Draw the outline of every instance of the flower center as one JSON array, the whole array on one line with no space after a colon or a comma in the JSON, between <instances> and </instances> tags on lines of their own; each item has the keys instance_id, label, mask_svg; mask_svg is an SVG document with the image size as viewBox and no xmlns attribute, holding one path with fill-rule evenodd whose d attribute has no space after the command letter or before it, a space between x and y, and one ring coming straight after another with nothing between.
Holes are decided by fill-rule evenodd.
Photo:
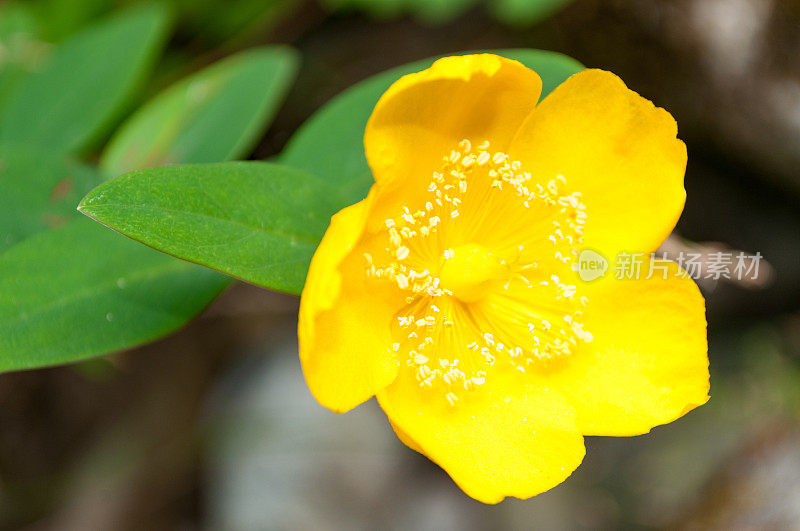
<instances>
[{"instance_id":1,"label":"flower center","mask_svg":"<svg viewBox=\"0 0 800 531\"><path fill-rule=\"evenodd\" d=\"M492 284L506 277L508 269L499 258L482 245L472 243L461 245L445 251L439 273L439 277L442 287L450 290L456 298L463 302L474 302L484 298L492 287Z\"/></svg>"},{"instance_id":2,"label":"flower center","mask_svg":"<svg viewBox=\"0 0 800 531\"><path fill-rule=\"evenodd\" d=\"M592 335L583 329L582 316L587 300L571 282L571 266L576 262L587 216L579 192L564 193L565 176L546 179L532 174L503 152L490 152L488 141L475 146L466 139L442 159L442 164L427 181L410 180L406 197L408 201L394 217L386 219L371 253L365 253L367 277L391 282L406 303L393 324L394 343L391 348L424 388L439 389L453 406L464 394L490 380L499 371L512 370L521 377L528 371L541 369L552 359L569 355L583 342L592 341Z\"/></svg>"}]
</instances>

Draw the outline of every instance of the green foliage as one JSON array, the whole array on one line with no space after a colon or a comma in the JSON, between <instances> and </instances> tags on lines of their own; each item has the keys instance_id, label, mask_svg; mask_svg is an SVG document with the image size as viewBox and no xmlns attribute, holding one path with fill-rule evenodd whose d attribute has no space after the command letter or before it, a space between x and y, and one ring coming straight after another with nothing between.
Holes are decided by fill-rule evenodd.
<instances>
[{"instance_id":1,"label":"green foliage","mask_svg":"<svg viewBox=\"0 0 800 531\"><path fill-rule=\"evenodd\" d=\"M39 0L29 4L13 2L0 6L0 42L5 52L0 62L0 142L0 371L64 363L134 346L159 337L190 321L231 282L213 269L265 287L299 294L311 258L334 212L362 198L373 181L361 146L365 124L380 95L401 75L427 68L434 59L416 62L373 77L348 90L320 110L292 139L281 158L282 164L221 162L246 155L269 124L297 71L297 56L284 47L255 49L232 56L173 85L137 110L114 134L100 156L102 173L73 158L102 137L131 101L165 41L168 15L162 4L142 4L117 13L50 47L42 39L59 40L114 3L109 0ZM261 22L294 4L294 0L277 0L267 3L239 0L217 19L201 18L224 33ZM535 50L512 50L499 53L518 59L541 74L546 93L582 66L568 57ZM420 17L435 21L454 16L470 6L473 0L398 0L377 6L387 10L412 5ZM132 238L127 239L81 216L74 208L78 199L96 185L80 206L84 213ZM204 10L201 4L169 0L180 9ZM103 184L104 177L133 172Z\"/></svg>"},{"instance_id":2,"label":"green foliage","mask_svg":"<svg viewBox=\"0 0 800 531\"><path fill-rule=\"evenodd\" d=\"M0 143L26 143L40 146L55 154L65 154L84 148L98 137L123 108L154 59L164 41L167 18L166 12L156 5L144 5L129 9L81 32L64 42L41 70L25 79L9 97L0 115Z\"/></svg>"},{"instance_id":3,"label":"green foliage","mask_svg":"<svg viewBox=\"0 0 800 531\"><path fill-rule=\"evenodd\" d=\"M151 5L127 9L71 37L58 46L43 69L25 77L4 102L0 114L0 254L0 371L65 363L134 346L163 336L190 321L230 283L230 278L200 266L181 261L123 237L80 215L75 209L79 198L103 180L100 173L64 155L87 147L123 109L132 96L164 40L167 17L164 9ZM121 172L163 162L196 162L232 158L245 155L274 114L296 71L296 57L286 48L263 48L232 57L174 86L142 109L120 131L102 158L108 170Z\"/></svg>"},{"instance_id":4,"label":"green foliage","mask_svg":"<svg viewBox=\"0 0 800 531\"><path fill-rule=\"evenodd\" d=\"M550 16L573 1L571 0L494 0L490 5L492 11L497 19L511 26L530 26Z\"/></svg>"},{"instance_id":5,"label":"green foliage","mask_svg":"<svg viewBox=\"0 0 800 531\"><path fill-rule=\"evenodd\" d=\"M178 162L209 162L231 160L246 154L261 135L283 99L297 70L297 56L291 49L280 47L270 47L251 50L221 61L173 86L146 105L118 130L102 155L101 166L109 175L117 175L136 169Z\"/></svg>"},{"instance_id":6,"label":"green foliage","mask_svg":"<svg viewBox=\"0 0 800 531\"><path fill-rule=\"evenodd\" d=\"M381 18L400 16L406 11L408 0L381 0L377 1L373 0L321 0L321 3L328 9L332 11L346 11L357 10L364 11L373 16Z\"/></svg>"},{"instance_id":7,"label":"green foliage","mask_svg":"<svg viewBox=\"0 0 800 531\"><path fill-rule=\"evenodd\" d=\"M477 0L415 0L414 7L417 16L421 21L431 24L441 24L453 19L464 12L475 4Z\"/></svg>"},{"instance_id":8,"label":"green foliage","mask_svg":"<svg viewBox=\"0 0 800 531\"><path fill-rule=\"evenodd\" d=\"M223 9L219 0L170 0L178 13L182 24L186 25L190 31L205 40L218 41L224 41L231 38L241 39L256 32L268 30L277 23L288 13L299 4L301 0L225 0Z\"/></svg>"},{"instance_id":9,"label":"green foliage","mask_svg":"<svg viewBox=\"0 0 800 531\"><path fill-rule=\"evenodd\" d=\"M0 260L0 371L39 367L70 362L147 342L170 332L183 325L207 305L227 284L226 279L212 271L189 264L143 247L84 218L75 220L64 228L41 233L8 250Z\"/></svg>"},{"instance_id":10,"label":"green foliage","mask_svg":"<svg viewBox=\"0 0 800 531\"><path fill-rule=\"evenodd\" d=\"M80 210L98 221L154 248L265 287L299 294L304 283L307 266L333 214L340 205L335 192L318 179L299 170L262 162L231 162L226 163L164 167L138 171L110 181L92 191L81 203Z\"/></svg>"},{"instance_id":11,"label":"green foliage","mask_svg":"<svg viewBox=\"0 0 800 531\"><path fill-rule=\"evenodd\" d=\"M50 228L57 228L79 215L74 208L80 198L103 180L95 170L79 162L65 159L40 148L22 145L16 146L0 146L0 253L27 237Z\"/></svg>"},{"instance_id":12,"label":"green foliage","mask_svg":"<svg viewBox=\"0 0 800 531\"><path fill-rule=\"evenodd\" d=\"M436 58L431 58L402 66L372 77L348 89L325 105L295 133L285 149L281 159L283 163L306 170L321 177L341 190L348 203L353 203L363 198L372 182L372 177L363 151L363 136L365 127L372 110L380 97L393 82L403 75L427 68ZM493 52L519 61L536 71L543 80L543 98L568 77L584 68L579 62L562 54L538 50L521 49L517 50L502 50Z\"/></svg>"},{"instance_id":13,"label":"green foliage","mask_svg":"<svg viewBox=\"0 0 800 531\"><path fill-rule=\"evenodd\" d=\"M8 95L12 93L29 72L36 68L49 51L49 45L42 41L40 27L30 5L16 0L10 0L5 2L0 2L0 108Z\"/></svg>"},{"instance_id":14,"label":"green foliage","mask_svg":"<svg viewBox=\"0 0 800 531\"><path fill-rule=\"evenodd\" d=\"M60 41L78 31L96 17L109 10L115 0L26 0L31 6L41 23L45 37L53 41Z\"/></svg>"},{"instance_id":15,"label":"green foliage","mask_svg":"<svg viewBox=\"0 0 800 531\"><path fill-rule=\"evenodd\" d=\"M477 0L323 0L323 4L331 11L345 11L356 10L363 11L375 17L382 18L395 17L411 13L422 21L433 24L446 22L458 16L475 4Z\"/></svg>"},{"instance_id":16,"label":"green foliage","mask_svg":"<svg viewBox=\"0 0 800 531\"><path fill-rule=\"evenodd\" d=\"M38 33L38 25L35 17L31 11L29 4L22 3L17 0L10 0L0 4L0 42L4 42L4 47L10 47L9 39L18 34L23 33Z\"/></svg>"},{"instance_id":17,"label":"green foliage","mask_svg":"<svg viewBox=\"0 0 800 531\"><path fill-rule=\"evenodd\" d=\"M381 18L396 17L409 14L426 23L439 24L448 22L462 14L478 2L476 0L321 0L330 11L363 11L374 17ZM523 27L532 25L548 17L573 0L486 0L489 10L499 20L509 25Z\"/></svg>"},{"instance_id":18,"label":"green foliage","mask_svg":"<svg viewBox=\"0 0 800 531\"><path fill-rule=\"evenodd\" d=\"M132 238L180 258L204 265L261 286L300 294L310 260L332 214L343 207L363 198L373 179L363 153L363 134L367 119L379 97L401 75L427 68L435 59L426 59L375 76L348 90L321 109L293 138L282 157L284 163L297 169L262 163L237 163L167 167L136 172L110 181L92 191L79 207L86 214ZM519 60L541 74L546 94L570 75L582 69L582 65L563 55L535 50L506 50L498 53Z\"/></svg>"}]
</instances>

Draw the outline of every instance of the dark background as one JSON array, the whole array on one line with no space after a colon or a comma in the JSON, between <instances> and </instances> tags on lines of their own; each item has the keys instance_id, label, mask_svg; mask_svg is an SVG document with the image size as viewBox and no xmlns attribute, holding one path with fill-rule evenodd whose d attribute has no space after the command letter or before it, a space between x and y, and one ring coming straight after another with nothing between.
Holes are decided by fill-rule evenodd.
<instances>
[{"instance_id":1,"label":"dark background","mask_svg":"<svg viewBox=\"0 0 800 531\"><path fill-rule=\"evenodd\" d=\"M419 58L465 50L529 47L562 51L589 66L613 70L637 91L677 117L681 138L688 144L687 204L669 249L740 250L764 255L759 282L700 281L707 300L712 383L711 402L676 422L636 438L588 438L585 463L564 484L532 500L486 506L465 497L441 470L397 441L375 402L340 417L316 405L304 385L296 355L295 321L298 299L238 283L185 330L155 344L75 366L0 375L0 529L64 530L123 529L593 529L640 528L699 529L797 529L800 521L800 118L800 3L792 0L576 0L546 19L510 25L494 18L485 5L475 5L454 17L434 21L406 12L379 15L369 10L331 8L314 1L175 1L178 27L149 92L239 49L263 43L287 43L300 51L303 62L297 83L253 158L274 156L300 124L332 96L367 76ZM43 20L51 22L38 44L47 47L122 2L107 0L40 1Z\"/></svg>"}]
</instances>

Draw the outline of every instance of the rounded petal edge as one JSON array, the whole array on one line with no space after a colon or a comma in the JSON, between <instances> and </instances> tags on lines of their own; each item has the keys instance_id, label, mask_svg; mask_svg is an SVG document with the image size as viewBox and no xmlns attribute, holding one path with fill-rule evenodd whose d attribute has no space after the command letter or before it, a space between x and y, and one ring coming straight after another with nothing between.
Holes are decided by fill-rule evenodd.
<instances>
[{"instance_id":1,"label":"rounded petal edge","mask_svg":"<svg viewBox=\"0 0 800 531\"><path fill-rule=\"evenodd\" d=\"M402 370L393 383L377 393L378 400L401 440L407 445L437 463L467 495L483 503L494 504L509 496L526 499L551 489L564 481L581 463L585 454L583 439L575 424L574 410L559 392L538 382L536 387L505 381L496 386L486 385L470 397L450 407L443 397L421 391L415 377Z\"/></svg>"},{"instance_id":2,"label":"rounded petal edge","mask_svg":"<svg viewBox=\"0 0 800 531\"><path fill-rule=\"evenodd\" d=\"M427 170L419 178L428 180L432 171L439 167L442 159L464 138L478 143L489 139L495 149L504 149L526 116L534 109L541 93L542 82L538 74L517 61L491 54L479 54L447 57L438 60L426 70L404 76L394 83L379 100L368 122L365 133L365 153L377 183L414 178L419 167Z\"/></svg>"},{"instance_id":3,"label":"rounded petal edge","mask_svg":"<svg viewBox=\"0 0 800 531\"><path fill-rule=\"evenodd\" d=\"M339 212L335 215L312 260L301 299L298 324L299 354L304 374L310 390L319 403L336 412L344 412L369 399L378 390L393 382L399 367L390 350L391 342L390 325L395 309L384 299L375 295L366 284L363 267L356 252L370 211L373 194L368 198Z\"/></svg>"},{"instance_id":4,"label":"rounded petal edge","mask_svg":"<svg viewBox=\"0 0 800 531\"><path fill-rule=\"evenodd\" d=\"M577 411L579 428L585 435L630 436L648 433L653 427L671 422L708 401L709 379L704 299L695 284L675 263L664 260L645 260L641 269L643 276L652 263L658 273L647 279L621 280L610 278L589 282L586 293L589 301L584 320L584 328L593 335L592 340L554 369L550 375L554 385L567 395Z\"/></svg>"},{"instance_id":5,"label":"rounded petal edge","mask_svg":"<svg viewBox=\"0 0 800 531\"><path fill-rule=\"evenodd\" d=\"M521 126L508 151L512 159L522 161L544 183L561 175L565 178L567 191L581 193L581 200L586 206L585 245L611 256L619 252L654 251L666 238L674 227L684 207L686 195L683 184L687 158L686 146L677 136L677 123L670 113L629 89L619 77L610 72L596 69L587 69L570 77L542 101Z\"/></svg>"}]
</instances>

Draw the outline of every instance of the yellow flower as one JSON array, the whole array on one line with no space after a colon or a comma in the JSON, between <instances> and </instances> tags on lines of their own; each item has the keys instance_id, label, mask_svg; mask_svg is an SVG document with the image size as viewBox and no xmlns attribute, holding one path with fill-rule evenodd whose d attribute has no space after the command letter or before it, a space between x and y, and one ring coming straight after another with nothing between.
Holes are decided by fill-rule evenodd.
<instances>
[{"instance_id":1,"label":"yellow flower","mask_svg":"<svg viewBox=\"0 0 800 531\"><path fill-rule=\"evenodd\" d=\"M343 413L375 395L401 441L438 463L468 495L491 504L510 496L529 498L564 481L584 458L584 435L631 436L674 420L707 401L709 385L704 302L696 286L673 263L668 274L617 281L612 273L591 282L582 282L573 267L580 250L589 249L611 258L621 251L652 253L671 231L683 208L686 153L673 117L630 90L612 73L588 69L571 77L537 105L541 89L539 75L515 61L487 54L442 58L427 70L401 78L381 97L367 125L364 148L376 182L366 199L337 213L312 261L301 303L299 327L300 355L307 383L320 404Z\"/></svg>"}]
</instances>

